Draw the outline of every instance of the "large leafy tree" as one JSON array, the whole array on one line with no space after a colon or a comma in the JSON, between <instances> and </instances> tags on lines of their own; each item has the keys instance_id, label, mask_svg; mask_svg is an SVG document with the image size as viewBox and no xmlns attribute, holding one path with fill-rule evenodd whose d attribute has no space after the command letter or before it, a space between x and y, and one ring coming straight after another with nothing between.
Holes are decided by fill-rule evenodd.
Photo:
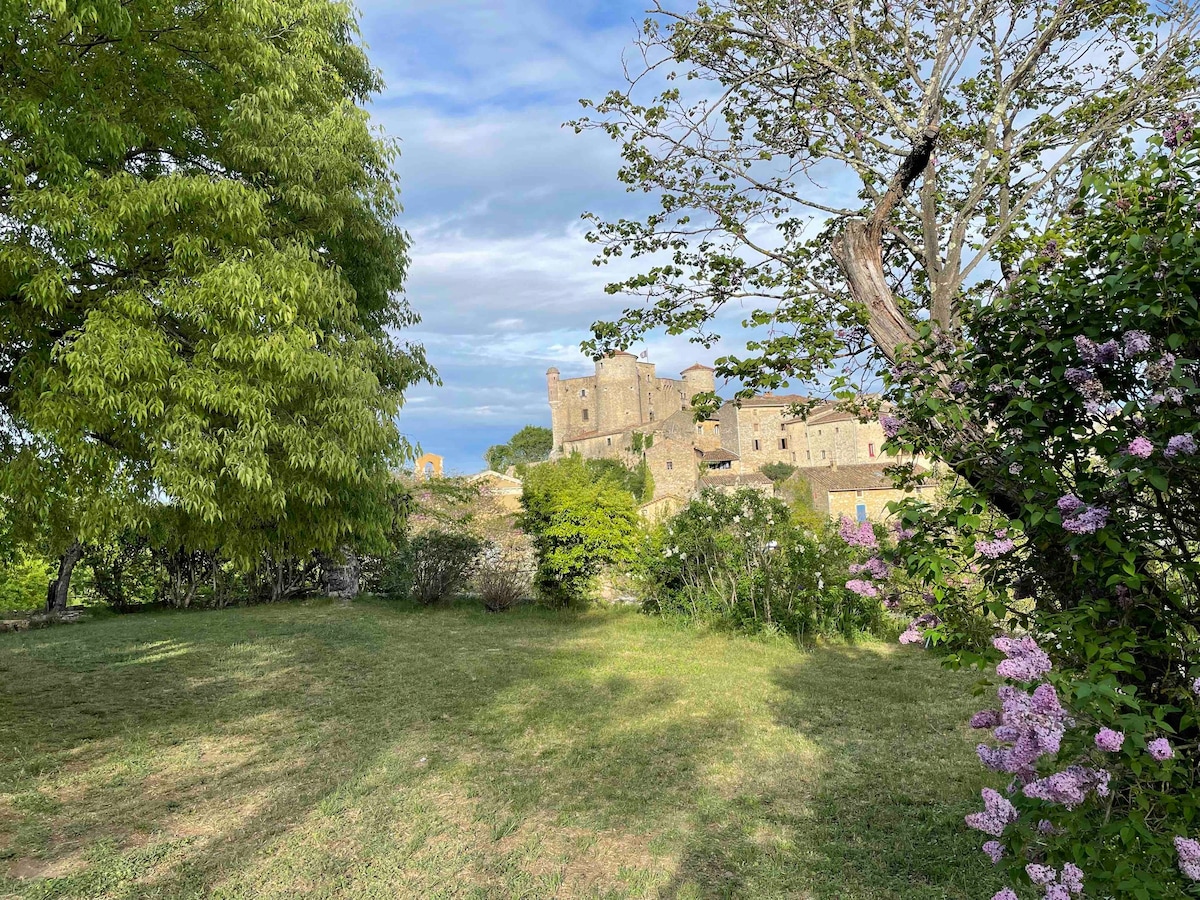
<instances>
[{"instance_id":1,"label":"large leafy tree","mask_svg":"<svg viewBox=\"0 0 1200 900\"><path fill-rule=\"evenodd\" d=\"M79 545L146 518L155 505L174 503L186 513L188 539L245 559L269 547L278 552L327 551L381 534L388 514L389 468L406 450L393 423L406 384L432 376L420 347L398 344L391 335L416 319L398 295L407 263L389 142L372 131L362 104L381 86L358 41L353 8L335 0L200 0L172 5L140 0L96 0L80 3L15 0L0 8L0 286L0 491L28 526L47 526L63 562L56 599L60 604Z\"/></svg>"},{"instance_id":2,"label":"large leafy tree","mask_svg":"<svg viewBox=\"0 0 1200 900\"><path fill-rule=\"evenodd\" d=\"M490 446L485 455L485 459L490 469L502 472L510 466L543 461L549 458L553 445L553 438L551 429L539 426L527 425L519 431L505 444Z\"/></svg>"},{"instance_id":3,"label":"large leafy tree","mask_svg":"<svg viewBox=\"0 0 1200 900\"><path fill-rule=\"evenodd\" d=\"M748 391L782 386L788 378L809 378L838 361L874 352L887 361L915 338L922 320L953 330L966 297L1015 275L1021 240L1071 202L1081 169L1127 153L1136 130L1159 123L1178 103L1194 97L1200 10L1194 0L838 0L703 0L686 12L656 2L642 32L626 87L585 105L595 111L575 127L602 129L623 146L622 182L659 197L659 208L643 220L593 221L603 260L618 255L647 257L647 270L610 288L642 294L647 302L613 323L597 323L594 351L624 346L658 326L711 343L716 315L733 302L741 319L761 328L748 357L718 359L718 374L741 378Z\"/></svg>"}]
</instances>

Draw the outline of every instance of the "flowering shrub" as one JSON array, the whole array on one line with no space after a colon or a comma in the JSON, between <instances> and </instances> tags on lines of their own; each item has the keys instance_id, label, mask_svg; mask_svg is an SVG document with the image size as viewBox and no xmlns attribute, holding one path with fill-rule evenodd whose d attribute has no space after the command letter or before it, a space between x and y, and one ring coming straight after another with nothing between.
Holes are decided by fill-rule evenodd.
<instances>
[{"instance_id":1,"label":"flowering shrub","mask_svg":"<svg viewBox=\"0 0 1200 900\"><path fill-rule=\"evenodd\" d=\"M898 402L892 444L946 459L963 478L943 508L904 509L902 521L922 528L891 560L925 591L925 602L904 601L917 618L906 634L952 653L955 662L996 662L997 707L978 714L971 724L991 734L978 748L981 762L1003 777L1004 790L984 792L984 809L966 820L986 838L981 848L1011 879L995 900L1029 897L1200 898L1200 453L1200 226L1200 146L1189 118L1177 119L1130 172L1086 177L1078 205L999 298L968 316L962 335L927 329L919 354L933 365L898 365L890 380Z\"/></svg>"},{"instance_id":2,"label":"flowering shrub","mask_svg":"<svg viewBox=\"0 0 1200 900\"><path fill-rule=\"evenodd\" d=\"M867 631L878 632L882 625L882 607L869 573L863 568L858 579L850 579L852 550L831 527L814 524L811 528L796 522L787 504L750 489L728 495L708 490L652 534L641 572L646 609L663 614L682 615L694 621L716 622L745 631L777 630L802 638L819 634L851 635Z\"/></svg>"}]
</instances>

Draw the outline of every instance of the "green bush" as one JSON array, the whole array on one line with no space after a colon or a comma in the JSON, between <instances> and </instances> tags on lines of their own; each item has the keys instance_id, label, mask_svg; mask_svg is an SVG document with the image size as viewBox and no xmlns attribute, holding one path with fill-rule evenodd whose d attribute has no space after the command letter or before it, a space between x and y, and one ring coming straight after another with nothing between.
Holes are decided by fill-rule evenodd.
<instances>
[{"instance_id":1,"label":"green bush","mask_svg":"<svg viewBox=\"0 0 1200 900\"><path fill-rule=\"evenodd\" d=\"M21 611L39 609L45 606L47 589L53 573L51 564L47 561L18 551L13 558L5 564L0 564L0 611Z\"/></svg>"},{"instance_id":2,"label":"green bush","mask_svg":"<svg viewBox=\"0 0 1200 900\"><path fill-rule=\"evenodd\" d=\"M827 522L808 529L795 521L787 504L751 489L728 495L713 491L705 492L652 534L640 567L644 608L660 614L682 616L692 621L719 624L741 631L783 631L800 639L825 634L853 635L865 632L881 633L884 616L879 599L859 596L845 589L852 551Z\"/></svg>"},{"instance_id":3,"label":"green bush","mask_svg":"<svg viewBox=\"0 0 1200 900\"><path fill-rule=\"evenodd\" d=\"M544 603L557 607L587 600L594 578L607 567L631 565L640 539L633 494L626 488L621 472L629 472L622 466L595 466L613 460L587 461L573 457L556 463L537 467L528 473L524 484L522 525L533 541L537 559L537 585Z\"/></svg>"},{"instance_id":4,"label":"green bush","mask_svg":"<svg viewBox=\"0 0 1200 900\"><path fill-rule=\"evenodd\" d=\"M779 483L785 481L797 471L796 467L790 464L776 461L768 463L761 466L759 471L774 482Z\"/></svg>"},{"instance_id":5,"label":"green bush","mask_svg":"<svg viewBox=\"0 0 1200 900\"><path fill-rule=\"evenodd\" d=\"M372 586L376 592L391 598L411 598L424 605L429 605L449 598L460 592L467 584L479 555L484 547L483 542L470 534L433 529L414 536L401 543L392 556L384 560Z\"/></svg>"}]
</instances>

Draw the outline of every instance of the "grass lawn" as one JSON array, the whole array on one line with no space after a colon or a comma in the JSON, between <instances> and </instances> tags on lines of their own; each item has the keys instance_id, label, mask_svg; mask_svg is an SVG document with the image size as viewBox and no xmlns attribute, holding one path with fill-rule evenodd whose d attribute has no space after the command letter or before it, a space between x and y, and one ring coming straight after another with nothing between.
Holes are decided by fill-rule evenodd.
<instances>
[{"instance_id":1,"label":"grass lawn","mask_svg":"<svg viewBox=\"0 0 1200 900\"><path fill-rule=\"evenodd\" d=\"M945 672L919 651L875 644L802 653L787 644L681 631L628 610L559 615L531 609L499 616L462 608L422 611L365 601L349 607L318 601L209 612L143 614L0 636L0 898L345 898L524 897L987 898L1000 886L961 817L975 807L984 780L965 721L978 705L967 693L972 676Z\"/></svg>"}]
</instances>

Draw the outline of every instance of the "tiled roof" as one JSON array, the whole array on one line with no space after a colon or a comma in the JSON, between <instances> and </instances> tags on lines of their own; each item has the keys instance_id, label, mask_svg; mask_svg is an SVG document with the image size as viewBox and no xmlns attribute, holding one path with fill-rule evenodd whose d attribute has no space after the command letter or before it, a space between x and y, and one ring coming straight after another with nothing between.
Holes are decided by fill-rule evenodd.
<instances>
[{"instance_id":1,"label":"tiled roof","mask_svg":"<svg viewBox=\"0 0 1200 900\"><path fill-rule=\"evenodd\" d=\"M701 478L699 483L703 487L713 487L768 484L773 484L769 478L759 473L738 474L733 473L713 474Z\"/></svg>"},{"instance_id":2,"label":"tiled roof","mask_svg":"<svg viewBox=\"0 0 1200 900\"><path fill-rule=\"evenodd\" d=\"M715 371L714 367L707 366L697 363L681 371L681 374L696 370L711 371Z\"/></svg>"},{"instance_id":3,"label":"tiled roof","mask_svg":"<svg viewBox=\"0 0 1200 900\"><path fill-rule=\"evenodd\" d=\"M890 490L895 489L892 477L885 473L886 464L862 464L833 467L805 468L799 470L799 475L807 480L816 488L831 492L855 490ZM925 475L925 470L918 466L914 470L914 475Z\"/></svg>"},{"instance_id":4,"label":"tiled roof","mask_svg":"<svg viewBox=\"0 0 1200 900\"><path fill-rule=\"evenodd\" d=\"M702 459L705 462L718 462L739 460L740 456L724 448L717 449L703 452Z\"/></svg>"},{"instance_id":5,"label":"tiled roof","mask_svg":"<svg viewBox=\"0 0 1200 900\"><path fill-rule=\"evenodd\" d=\"M812 398L802 395L791 394L787 395L780 395L766 394L742 400L740 404L742 408L786 407L810 402ZM732 402L728 405L736 405Z\"/></svg>"}]
</instances>

